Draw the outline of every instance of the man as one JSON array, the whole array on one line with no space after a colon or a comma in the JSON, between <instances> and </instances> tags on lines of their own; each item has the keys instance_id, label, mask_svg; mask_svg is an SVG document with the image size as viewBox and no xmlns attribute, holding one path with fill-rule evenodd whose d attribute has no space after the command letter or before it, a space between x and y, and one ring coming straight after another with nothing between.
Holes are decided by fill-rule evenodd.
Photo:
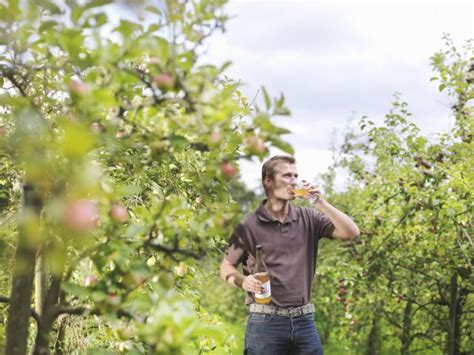
<instances>
[{"instance_id":1,"label":"man","mask_svg":"<svg viewBox=\"0 0 474 355\"><path fill-rule=\"evenodd\" d=\"M246 302L249 306L249 315L245 339L245 354L271 355L288 354L324 354L313 319L314 306L310 304L312 283L315 271L319 239L324 237L350 240L358 237L359 229L349 217L321 198L319 188L305 182L305 188L310 194L310 200L315 208L297 207L290 202L295 198L294 190L298 176L294 158L289 156L274 156L262 165L262 183L267 197L256 210L245 217L234 230L220 268L220 276L231 285L244 289L247 293ZM256 245L261 245L265 265L270 276L272 302L268 305L255 304L254 293L261 293L261 283L254 275ZM243 264L243 275L236 269L239 264Z\"/></svg>"}]
</instances>

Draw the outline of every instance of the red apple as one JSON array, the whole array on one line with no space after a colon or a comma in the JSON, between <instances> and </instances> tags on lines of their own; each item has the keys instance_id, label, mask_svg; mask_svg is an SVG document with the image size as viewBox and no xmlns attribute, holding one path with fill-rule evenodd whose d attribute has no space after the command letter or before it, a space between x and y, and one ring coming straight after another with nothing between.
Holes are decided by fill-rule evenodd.
<instances>
[{"instance_id":1,"label":"red apple","mask_svg":"<svg viewBox=\"0 0 474 355\"><path fill-rule=\"evenodd\" d=\"M338 291L338 294L341 295L347 294L347 290L342 286L341 286Z\"/></svg>"},{"instance_id":2,"label":"red apple","mask_svg":"<svg viewBox=\"0 0 474 355\"><path fill-rule=\"evenodd\" d=\"M145 279L140 275L134 272L126 272L122 277L122 281L125 286L129 288L133 288L137 287L141 285L145 282Z\"/></svg>"},{"instance_id":3,"label":"red apple","mask_svg":"<svg viewBox=\"0 0 474 355\"><path fill-rule=\"evenodd\" d=\"M120 204L114 204L110 209L109 214L110 218L114 221L120 223L124 223L128 221L129 220L129 216L128 211L126 207Z\"/></svg>"},{"instance_id":4,"label":"red apple","mask_svg":"<svg viewBox=\"0 0 474 355\"><path fill-rule=\"evenodd\" d=\"M106 297L106 303L111 306L116 307L120 305L121 301L121 297L118 295L114 293L108 293Z\"/></svg>"},{"instance_id":5,"label":"red apple","mask_svg":"<svg viewBox=\"0 0 474 355\"><path fill-rule=\"evenodd\" d=\"M86 287L94 287L98 282L98 277L94 275L87 275L85 279L84 283Z\"/></svg>"},{"instance_id":6,"label":"red apple","mask_svg":"<svg viewBox=\"0 0 474 355\"><path fill-rule=\"evenodd\" d=\"M160 90L167 91L173 89L175 85L175 80L170 74L166 73L160 73L154 77L154 81Z\"/></svg>"},{"instance_id":7,"label":"red apple","mask_svg":"<svg viewBox=\"0 0 474 355\"><path fill-rule=\"evenodd\" d=\"M160 62L159 58L155 57L150 57L148 60L148 64L151 65L156 65L160 64Z\"/></svg>"},{"instance_id":8,"label":"red apple","mask_svg":"<svg viewBox=\"0 0 474 355\"><path fill-rule=\"evenodd\" d=\"M237 170L234 165L231 162L225 161L223 163L222 161L220 168L222 175L223 175L227 178L231 178L236 174Z\"/></svg>"},{"instance_id":9,"label":"red apple","mask_svg":"<svg viewBox=\"0 0 474 355\"><path fill-rule=\"evenodd\" d=\"M250 136L245 140L245 144L247 149L249 153L258 155L264 153L265 153L266 149L264 142L260 137L256 136Z\"/></svg>"},{"instance_id":10,"label":"red apple","mask_svg":"<svg viewBox=\"0 0 474 355\"><path fill-rule=\"evenodd\" d=\"M85 83L81 81L73 79L69 84L69 88L72 93L79 95L84 95L89 93L91 91L90 90L89 86Z\"/></svg>"},{"instance_id":11,"label":"red apple","mask_svg":"<svg viewBox=\"0 0 474 355\"><path fill-rule=\"evenodd\" d=\"M75 200L69 202L66 207L63 214L63 220L66 226L70 229L76 232L83 233L91 232L93 230L97 227L99 220L99 210L97 206L93 201L89 200Z\"/></svg>"},{"instance_id":12,"label":"red apple","mask_svg":"<svg viewBox=\"0 0 474 355\"><path fill-rule=\"evenodd\" d=\"M5 136L7 132L7 129L4 127L0 127L0 137L3 136Z\"/></svg>"},{"instance_id":13,"label":"red apple","mask_svg":"<svg viewBox=\"0 0 474 355\"><path fill-rule=\"evenodd\" d=\"M222 140L222 136L220 132L218 131L213 131L209 137L209 144L213 146L217 146Z\"/></svg>"},{"instance_id":14,"label":"red apple","mask_svg":"<svg viewBox=\"0 0 474 355\"><path fill-rule=\"evenodd\" d=\"M92 132L97 134L102 132L106 129L105 128L101 123L97 122L93 122L92 124L91 122L90 128Z\"/></svg>"},{"instance_id":15,"label":"red apple","mask_svg":"<svg viewBox=\"0 0 474 355\"><path fill-rule=\"evenodd\" d=\"M121 340L127 340L133 337L134 336L134 332L132 327L128 326L127 327L121 328L118 329L117 332L118 335Z\"/></svg>"},{"instance_id":16,"label":"red apple","mask_svg":"<svg viewBox=\"0 0 474 355\"><path fill-rule=\"evenodd\" d=\"M126 131L124 129L121 129L117 130L116 134L116 138L120 138L119 139L126 137L127 135Z\"/></svg>"}]
</instances>

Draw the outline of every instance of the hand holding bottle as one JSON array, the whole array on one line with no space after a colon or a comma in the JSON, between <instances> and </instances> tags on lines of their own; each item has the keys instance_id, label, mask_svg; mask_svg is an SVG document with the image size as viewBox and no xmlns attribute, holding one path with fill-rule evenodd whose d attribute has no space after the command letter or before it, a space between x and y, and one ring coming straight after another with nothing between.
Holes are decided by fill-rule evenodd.
<instances>
[{"instance_id":1,"label":"hand holding bottle","mask_svg":"<svg viewBox=\"0 0 474 355\"><path fill-rule=\"evenodd\" d=\"M257 276L258 278L259 274L254 274L256 275L249 275L245 277L242 283L242 288L246 291L254 293L259 293L263 290L261 288L262 282L255 277Z\"/></svg>"}]
</instances>

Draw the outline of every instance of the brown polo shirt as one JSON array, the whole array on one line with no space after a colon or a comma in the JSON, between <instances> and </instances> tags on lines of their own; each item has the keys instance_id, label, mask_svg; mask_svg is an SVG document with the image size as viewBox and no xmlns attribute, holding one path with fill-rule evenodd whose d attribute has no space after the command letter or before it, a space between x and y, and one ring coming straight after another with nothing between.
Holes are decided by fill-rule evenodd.
<instances>
[{"instance_id":1,"label":"brown polo shirt","mask_svg":"<svg viewBox=\"0 0 474 355\"><path fill-rule=\"evenodd\" d=\"M319 239L324 237L331 238L335 227L328 217L311 208L294 206L290 203L288 215L283 223L270 215L264 207L265 199L255 211L247 215L236 227L230 239L229 245L225 253L225 258L235 266L242 263L244 275L252 274L255 266L256 245L261 244L264 262L270 275L272 298L272 304L284 307L292 307L308 304L311 298L312 281L315 273ZM246 304L254 302L253 293L247 293Z\"/></svg>"}]
</instances>

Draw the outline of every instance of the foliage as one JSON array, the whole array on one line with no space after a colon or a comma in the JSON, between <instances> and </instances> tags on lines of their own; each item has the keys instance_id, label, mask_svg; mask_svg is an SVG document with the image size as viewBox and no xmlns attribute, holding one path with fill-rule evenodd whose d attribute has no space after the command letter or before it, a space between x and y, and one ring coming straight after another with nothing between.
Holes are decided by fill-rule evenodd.
<instances>
[{"instance_id":1,"label":"foliage","mask_svg":"<svg viewBox=\"0 0 474 355\"><path fill-rule=\"evenodd\" d=\"M438 74L433 80L440 80L440 91L446 90L455 101L452 107L455 123L451 130L432 139L425 137L411 120L407 104L396 94L393 107L380 126L366 117L361 118L359 130L348 132L339 153L336 165L324 176L332 202L353 217L361 228L360 241L334 249L325 245L322 249L315 300L321 307L319 326L325 341L331 343L343 338L348 351L372 353L412 352L457 354L472 353L474 290L472 225L473 217L472 191L473 187L473 127L474 69L472 44L468 41L463 54L457 50L450 38L446 37L446 50L435 54L432 58L433 67ZM336 193L331 187L337 167L342 167L350 173L349 187L344 193Z\"/></svg>"},{"instance_id":2,"label":"foliage","mask_svg":"<svg viewBox=\"0 0 474 355\"><path fill-rule=\"evenodd\" d=\"M202 257L223 244L233 226L243 213L242 207L230 197L229 185L238 179L239 159L265 158L271 145L290 153L293 149L280 138L290 132L273 124L273 115L288 115L283 96L272 100L264 88L265 109L251 106L239 90L239 84L223 75L229 63L219 66L200 64L202 43L217 30L223 30L227 17L222 9L225 1L164 1L154 5L145 4L138 19L122 19L115 25L110 12L111 1L21 2L11 0L0 2L0 108L1 160L0 201L3 245L7 245L1 263L5 266L11 264L13 246L19 249L12 269L13 280L26 280L22 290L12 281L10 308L14 310L15 295L27 296L31 290L31 271L22 266L36 264L35 318L38 325L33 347L36 353L48 353L55 345L55 351L67 351L77 345L67 335L72 333L67 325L80 329L94 325L99 327L102 335L88 344L104 351L147 351L157 353L179 353L188 342L194 341L201 352L226 343L226 337L204 319L210 315L200 307L198 299L180 296L176 287L176 268L188 267L189 260ZM7 329L7 343L24 346L21 336ZM11 325L22 319L19 312L10 311ZM82 322L70 321L77 315Z\"/></svg>"}]
</instances>

